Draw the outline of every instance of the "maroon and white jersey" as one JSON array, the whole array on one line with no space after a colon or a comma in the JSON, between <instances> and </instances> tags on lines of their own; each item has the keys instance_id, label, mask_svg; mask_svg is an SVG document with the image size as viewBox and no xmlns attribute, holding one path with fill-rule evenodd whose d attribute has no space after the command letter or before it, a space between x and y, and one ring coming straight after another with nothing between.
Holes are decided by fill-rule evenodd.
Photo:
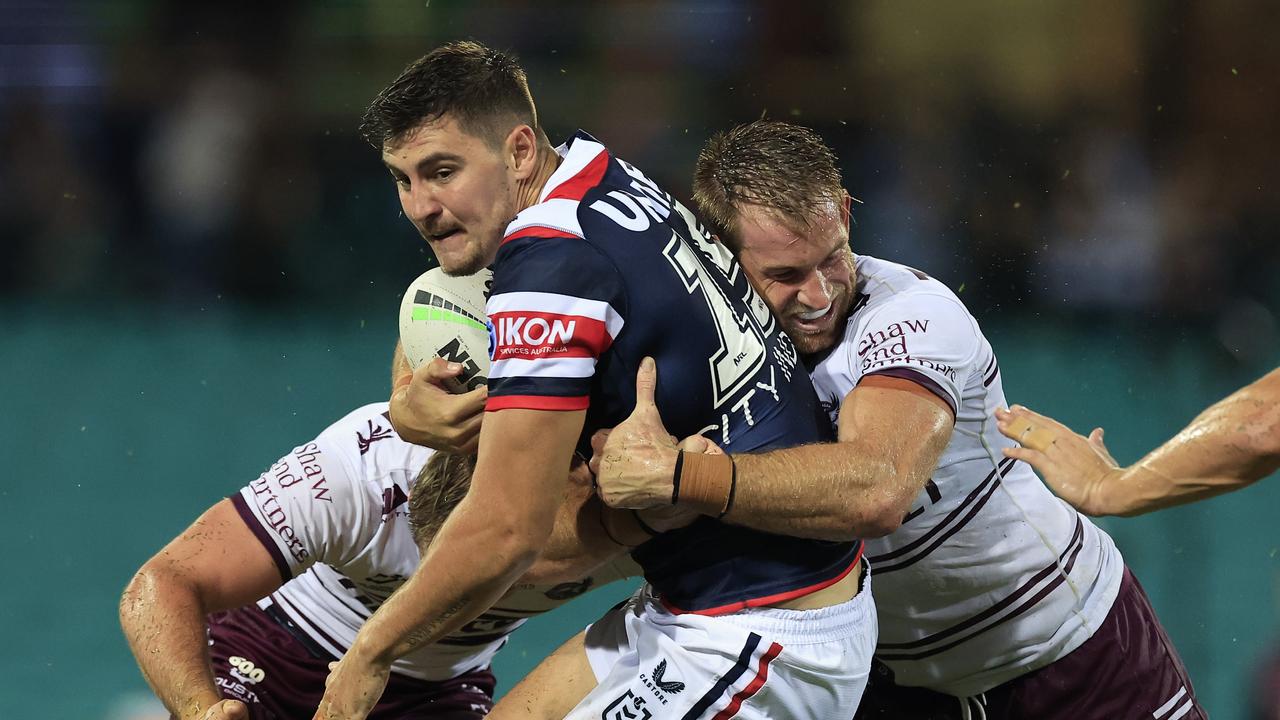
<instances>
[{"instance_id":1,"label":"maroon and white jersey","mask_svg":"<svg viewBox=\"0 0 1280 720\"><path fill-rule=\"evenodd\" d=\"M391 427L385 402L364 406L331 425L314 440L294 449L231 499L238 512L273 557L286 584L257 604L283 612L317 647L337 658L344 654L367 618L412 574L421 560L409 523L407 502L416 476L433 451L401 440ZM550 610L589 589L637 572L628 560L619 560L576 582L552 586L515 585L500 602L460 630L395 662L392 670L412 677L439 681L487 666L510 634L529 617Z\"/></svg>"},{"instance_id":2,"label":"maroon and white jersey","mask_svg":"<svg viewBox=\"0 0 1280 720\"><path fill-rule=\"evenodd\" d=\"M1117 594L1124 568L1120 553L1107 535L1047 489L1028 465L1005 458L1001 450L1014 444L998 432L993 412L1006 404L997 359L974 319L947 286L911 268L866 256L857 257L858 292L842 340L815 368L811 377L834 424L842 401L865 375L878 374L913 380L939 396L955 411L955 429L936 470L898 530L886 537L866 541L874 579L880 631L876 656L893 669L899 685L924 687L959 696L975 695L1066 655L1087 640L1104 621Z\"/></svg>"}]
</instances>

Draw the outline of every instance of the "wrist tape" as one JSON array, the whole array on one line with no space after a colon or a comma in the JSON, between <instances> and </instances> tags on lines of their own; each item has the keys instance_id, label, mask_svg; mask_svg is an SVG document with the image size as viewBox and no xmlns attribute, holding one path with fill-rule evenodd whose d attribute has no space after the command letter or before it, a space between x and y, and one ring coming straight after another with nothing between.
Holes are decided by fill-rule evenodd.
<instances>
[{"instance_id":1,"label":"wrist tape","mask_svg":"<svg viewBox=\"0 0 1280 720\"><path fill-rule=\"evenodd\" d=\"M682 503L714 517L721 518L731 509L736 490L736 465L728 454L704 454L679 451L673 475L672 504Z\"/></svg>"}]
</instances>

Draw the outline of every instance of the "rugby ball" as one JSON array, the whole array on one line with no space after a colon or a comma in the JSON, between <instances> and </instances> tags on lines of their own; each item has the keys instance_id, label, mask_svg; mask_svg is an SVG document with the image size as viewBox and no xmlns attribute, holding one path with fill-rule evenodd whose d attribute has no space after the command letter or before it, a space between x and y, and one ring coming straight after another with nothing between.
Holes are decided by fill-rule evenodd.
<instances>
[{"instance_id":1,"label":"rugby ball","mask_svg":"<svg viewBox=\"0 0 1280 720\"><path fill-rule=\"evenodd\" d=\"M492 271L487 268L473 275L461 277L447 276L439 267L422 274L410 284L402 299L399 318L400 337L407 360L414 369L436 357L463 365L462 373L446 383L453 392L468 392L486 384L490 366L490 333L485 307L492 281Z\"/></svg>"}]
</instances>

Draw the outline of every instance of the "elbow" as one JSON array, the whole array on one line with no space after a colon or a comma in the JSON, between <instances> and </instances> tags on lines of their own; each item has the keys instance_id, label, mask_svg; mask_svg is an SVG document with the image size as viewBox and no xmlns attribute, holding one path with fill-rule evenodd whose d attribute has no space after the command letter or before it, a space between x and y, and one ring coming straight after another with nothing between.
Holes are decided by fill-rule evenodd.
<instances>
[{"instance_id":1,"label":"elbow","mask_svg":"<svg viewBox=\"0 0 1280 720\"><path fill-rule=\"evenodd\" d=\"M874 503L860 513L855 526L859 537L869 539L884 537L893 533L903 524L907 514L906 510L897 503L886 503Z\"/></svg>"},{"instance_id":2,"label":"elbow","mask_svg":"<svg viewBox=\"0 0 1280 720\"><path fill-rule=\"evenodd\" d=\"M153 606L158 598L171 598L181 591L181 587L167 581L172 579L161 569L149 562L137 571L123 590L119 603L118 614L122 628L128 636L137 619L141 617Z\"/></svg>"},{"instance_id":3,"label":"elbow","mask_svg":"<svg viewBox=\"0 0 1280 720\"><path fill-rule=\"evenodd\" d=\"M823 515L824 519L817 528L816 538L829 541L850 541L858 539L872 539L886 536L895 531L903 522L905 513L895 504L865 500L843 503Z\"/></svg>"},{"instance_id":4,"label":"elbow","mask_svg":"<svg viewBox=\"0 0 1280 720\"><path fill-rule=\"evenodd\" d=\"M912 515L912 506L926 481L914 482L899 482L896 478L883 492L870 494L859 503L853 503L855 518L852 520L860 538L878 538L887 536L898 530Z\"/></svg>"},{"instance_id":5,"label":"elbow","mask_svg":"<svg viewBox=\"0 0 1280 720\"><path fill-rule=\"evenodd\" d=\"M543 528L541 524L524 522L502 522L491 527L490 536L486 544L489 550L498 561L496 569L504 576L511 573L522 574L531 568L539 558L541 549L546 543L550 534L550 528Z\"/></svg>"},{"instance_id":6,"label":"elbow","mask_svg":"<svg viewBox=\"0 0 1280 720\"><path fill-rule=\"evenodd\" d=\"M1253 439L1253 447L1258 458L1270 463L1280 463L1280 402L1269 403L1261 420L1253 424L1251 435Z\"/></svg>"}]
</instances>

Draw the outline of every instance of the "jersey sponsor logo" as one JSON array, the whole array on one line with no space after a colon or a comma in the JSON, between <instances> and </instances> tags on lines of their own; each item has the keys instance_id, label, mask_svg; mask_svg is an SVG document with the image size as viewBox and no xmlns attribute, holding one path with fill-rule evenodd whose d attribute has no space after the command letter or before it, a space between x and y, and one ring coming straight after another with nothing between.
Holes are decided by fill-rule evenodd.
<instances>
[{"instance_id":1,"label":"jersey sponsor logo","mask_svg":"<svg viewBox=\"0 0 1280 720\"><path fill-rule=\"evenodd\" d=\"M652 682L660 696L664 694L676 694L682 692L685 688L685 683L671 680L666 680L665 677L668 667L668 662L664 657L655 667L652 672ZM642 681L644 677L642 673Z\"/></svg>"},{"instance_id":2,"label":"jersey sponsor logo","mask_svg":"<svg viewBox=\"0 0 1280 720\"><path fill-rule=\"evenodd\" d=\"M232 668L230 674L242 683L255 684L262 682L265 678L265 671L250 660L240 656L231 656L228 661Z\"/></svg>"},{"instance_id":3,"label":"jersey sponsor logo","mask_svg":"<svg viewBox=\"0 0 1280 720\"><path fill-rule=\"evenodd\" d=\"M316 460L322 454L315 441L292 450L291 458L297 465L296 472L289 462L288 456L275 464L269 469L280 488L289 489L301 483L307 483L315 500L320 501L332 502L322 466Z\"/></svg>"},{"instance_id":4,"label":"jersey sponsor logo","mask_svg":"<svg viewBox=\"0 0 1280 720\"><path fill-rule=\"evenodd\" d=\"M408 502L408 498L404 491L398 486L394 486L383 490L383 503L381 515L381 520L384 524L396 510Z\"/></svg>"},{"instance_id":5,"label":"jersey sponsor logo","mask_svg":"<svg viewBox=\"0 0 1280 720\"><path fill-rule=\"evenodd\" d=\"M215 685L223 691L223 696L239 700L247 704L254 705L260 704L260 700L254 691L250 690L244 683L220 676L214 677Z\"/></svg>"},{"instance_id":6,"label":"jersey sponsor logo","mask_svg":"<svg viewBox=\"0 0 1280 720\"><path fill-rule=\"evenodd\" d=\"M601 714L601 720L648 720L652 717L652 713L646 706L646 702L644 698L636 696L632 690L627 690L607 706Z\"/></svg>"},{"instance_id":7,"label":"jersey sponsor logo","mask_svg":"<svg viewBox=\"0 0 1280 720\"><path fill-rule=\"evenodd\" d=\"M554 347L567 345L572 338L578 323L577 319L571 317L555 316L546 317L513 315L497 318L496 331L501 346Z\"/></svg>"},{"instance_id":8,"label":"jersey sponsor logo","mask_svg":"<svg viewBox=\"0 0 1280 720\"><path fill-rule=\"evenodd\" d=\"M857 351L858 357L863 357L869 352L893 341L889 346L888 354L906 354L906 335L927 332L929 323L928 319L914 319L891 323L886 329L869 332L859 340Z\"/></svg>"},{"instance_id":9,"label":"jersey sponsor logo","mask_svg":"<svg viewBox=\"0 0 1280 720\"><path fill-rule=\"evenodd\" d=\"M303 562L309 557L309 553L291 526L289 518L272 487L271 477L265 473L256 480L250 483L249 487L253 494L260 518L283 542L291 555L299 562Z\"/></svg>"},{"instance_id":10,"label":"jersey sponsor logo","mask_svg":"<svg viewBox=\"0 0 1280 720\"><path fill-rule=\"evenodd\" d=\"M942 375L953 381L957 379L957 371L953 366L911 354L909 339L913 336L927 333L930 319L909 319L889 324L884 329L867 332L858 340L857 351L863 372L890 365L903 363L912 364L929 369Z\"/></svg>"},{"instance_id":11,"label":"jersey sponsor logo","mask_svg":"<svg viewBox=\"0 0 1280 720\"><path fill-rule=\"evenodd\" d=\"M490 372L496 377L505 376L503 361L554 359L587 359L592 361L611 345L612 338L604 322L589 317L548 312L515 310L494 313L491 317L494 327L494 347L493 358L495 368Z\"/></svg>"},{"instance_id":12,"label":"jersey sponsor logo","mask_svg":"<svg viewBox=\"0 0 1280 720\"><path fill-rule=\"evenodd\" d=\"M651 180L635 167L622 160L616 160L618 164L632 179L630 185L632 192L612 190L604 197L592 203L589 208L603 215L624 229L635 232L642 232L650 228L654 222L663 223L670 217L674 206L678 205L672 196L663 191Z\"/></svg>"}]
</instances>

